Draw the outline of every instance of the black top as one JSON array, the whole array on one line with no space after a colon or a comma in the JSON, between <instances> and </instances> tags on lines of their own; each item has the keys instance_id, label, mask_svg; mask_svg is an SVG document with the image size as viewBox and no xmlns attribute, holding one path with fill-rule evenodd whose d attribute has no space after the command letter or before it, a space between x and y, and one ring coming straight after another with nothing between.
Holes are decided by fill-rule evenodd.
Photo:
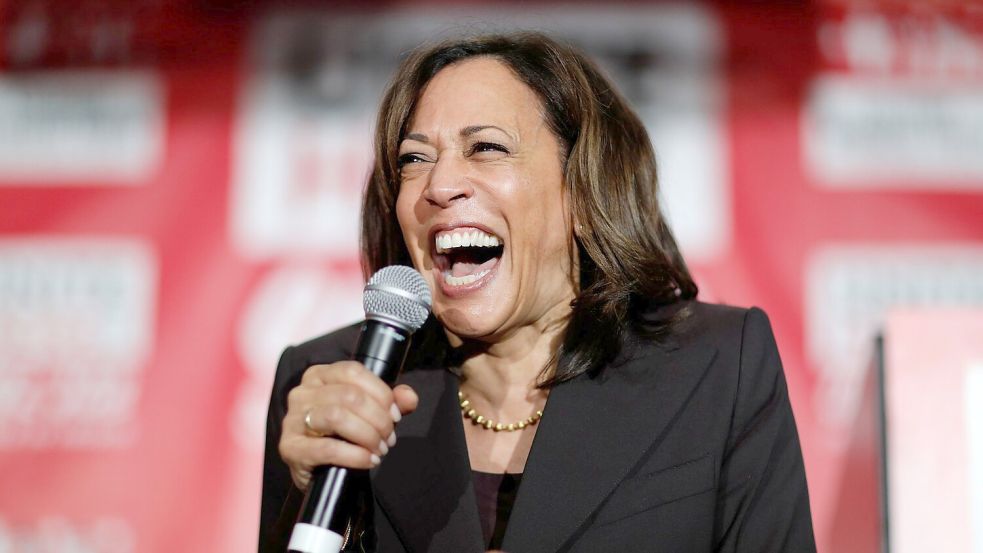
<instances>
[{"instance_id":1,"label":"black top","mask_svg":"<svg viewBox=\"0 0 983 553\"><path fill-rule=\"evenodd\" d=\"M522 474L501 474L481 472L472 470L472 478L484 541L489 549L500 549L508 521L521 479Z\"/></svg>"},{"instance_id":2,"label":"black top","mask_svg":"<svg viewBox=\"0 0 983 553\"><path fill-rule=\"evenodd\" d=\"M762 553L815 552L804 467L780 359L767 317L762 311L688 302L689 314L665 337L657 340L631 332L618 356L595 373L581 375L552 388L525 466L500 549L509 553L568 553L676 551L699 553ZM406 366L399 381L412 386L420 398L418 409L398 422L398 443L370 474L374 502L369 503L362 543L373 541L364 550L385 553L482 553L486 552L458 397L459 378L434 360ZM268 418L259 551L284 552L303 497L277 451L289 393L310 365L349 359L360 328L356 325L286 350L277 371Z\"/></svg>"}]
</instances>

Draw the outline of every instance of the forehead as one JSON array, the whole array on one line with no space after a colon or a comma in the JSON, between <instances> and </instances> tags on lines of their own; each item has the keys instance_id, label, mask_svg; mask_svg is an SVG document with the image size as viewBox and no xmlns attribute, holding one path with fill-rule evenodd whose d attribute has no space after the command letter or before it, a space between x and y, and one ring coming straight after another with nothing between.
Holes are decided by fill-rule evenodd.
<instances>
[{"instance_id":1,"label":"forehead","mask_svg":"<svg viewBox=\"0 0 983 553\"><path fill-rule=\"evenodd\" d=\"M538 126L542 122L541 103L535 92L518 78L506 64L492 57L479 57L458 62L439 71L423 89L410 119L409 129L427 132L418 126L436 125L505 124L515 128L532 125Z\"/></svg>"}]
</instances>

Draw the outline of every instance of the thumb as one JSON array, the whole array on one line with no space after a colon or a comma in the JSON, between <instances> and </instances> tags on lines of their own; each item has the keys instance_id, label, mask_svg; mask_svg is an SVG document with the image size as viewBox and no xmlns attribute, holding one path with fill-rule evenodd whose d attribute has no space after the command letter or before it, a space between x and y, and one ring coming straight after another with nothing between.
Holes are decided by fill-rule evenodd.
<instances>
[{"instance_id":1,"label":"thumb","mask_svg":"<svg viewBox=\"0 0 983 553\"><path fill-rule=\"evenodd\" d=\"M419 399L418 395L410 386L403 384L394 387L393 390L394 400L402 415L405 415L415 411L418 405Z\"/></svg>"}]
</instances>

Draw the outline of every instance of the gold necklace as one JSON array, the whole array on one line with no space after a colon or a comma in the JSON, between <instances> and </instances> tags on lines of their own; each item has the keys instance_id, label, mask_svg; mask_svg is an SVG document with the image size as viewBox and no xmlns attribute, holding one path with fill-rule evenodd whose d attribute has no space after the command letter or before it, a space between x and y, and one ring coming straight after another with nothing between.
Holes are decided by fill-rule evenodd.
<instances>
[{"instance_id":1,"label":"gold necklace","mask_svg":"<svg viewBox=\"0 0 983 553\"><path fill-rule=\"evenodd\" d=\"M458 395L461 409L464 417L471 420L475 424L487 429L495 431L506 431L510 432L518 430L522 430L537 423L542 418L543 414L542 410L536 410L535 413L526 419L510 424L497 423L490 419L478 414L472 406L466 394L460 391Z\"/></svg>"}]
</instances>

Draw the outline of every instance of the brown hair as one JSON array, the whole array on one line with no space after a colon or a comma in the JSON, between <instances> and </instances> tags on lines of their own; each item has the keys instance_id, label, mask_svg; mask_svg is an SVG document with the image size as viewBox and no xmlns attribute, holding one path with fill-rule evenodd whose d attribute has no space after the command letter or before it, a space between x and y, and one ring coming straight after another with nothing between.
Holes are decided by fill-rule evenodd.
<instances>
[{"instance_id":1,"label":"brown hair","mask_svg":"<svg viewBox=\"0 0 983 553\"><path fill-rule=\"evenodd\" d=\"M655 156L644 126L623 97L584 54L541 33L525 32L456 39L416 50L403 61L383 97L375 137L375 162L363 200L361 244L367 274L392 264L412 265L397 219L395 207L400 184L397 162L399 145L421 91L440 70L459 61L478 56L490 56L504 63L540 98L545 119L565 149L565 179L574 219L578 224L575 240L579 260L580 286L560 351L554 359L564 359L544 369L541 386L547 387L601 367L618 355L628 331L639 330L650 336L664 335L686 312L651 322L642 316L652 308L694 298L698 292L659 206ZM421 331L425 349L447 351L446 340L438 324L432 320Z\"/></svg>"}]
</instances>

